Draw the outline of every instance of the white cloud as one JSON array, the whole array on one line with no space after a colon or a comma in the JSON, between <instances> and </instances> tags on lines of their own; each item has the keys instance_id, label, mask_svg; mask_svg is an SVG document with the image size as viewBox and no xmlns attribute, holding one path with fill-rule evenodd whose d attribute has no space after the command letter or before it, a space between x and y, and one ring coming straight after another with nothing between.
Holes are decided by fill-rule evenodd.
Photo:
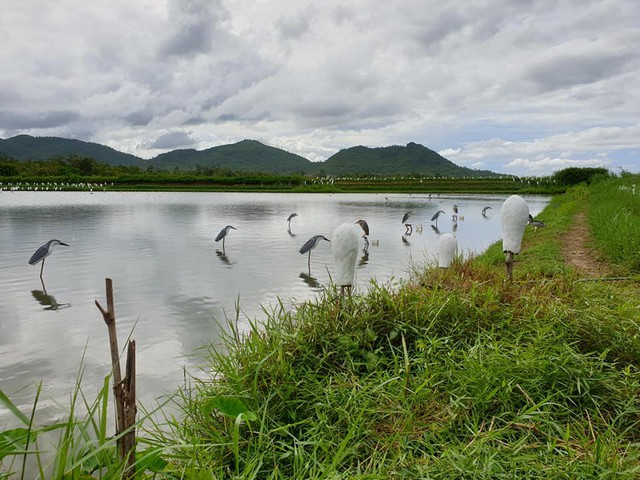
<instances>
[{"instance_id":1,"label":"white cloud","mask_svg":"<svg viewBox=\"0 0 640 480\"><path fill-rule=\"evenodd\" d=\"M159 152L149 147L167 133L189 131L189 140L197 149L252 138L319 161L345 147L421 143L461 165L512 173L545 172L568 160L586 165L595 159L639 171L640 57L636 47L640 42L640 4L631 0L513 2L498 0L482 4L451 0L426 4L405 0L383 3L372 0L314 2L307 0L242 1L238 0L154 0L97 2L28 0L10 2L0 17L0 138L22 133L66 136L100 142L147 158Z\"/></svg>"}]
</instances>

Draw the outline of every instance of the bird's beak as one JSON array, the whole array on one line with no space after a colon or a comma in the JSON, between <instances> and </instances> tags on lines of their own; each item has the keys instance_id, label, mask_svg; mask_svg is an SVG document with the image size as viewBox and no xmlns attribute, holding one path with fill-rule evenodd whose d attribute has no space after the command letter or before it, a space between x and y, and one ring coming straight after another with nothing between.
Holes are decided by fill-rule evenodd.
<instances>
[{"instance_id":1,"label":"bird's beak","mask_svg":"<svg viewBox=\"0 0 640 480\"><path fill-rule=\"evenodd\" d=\"M63 242L60 242L60 245L69 246L69 245Z\"/></svg>"}]
</instances>

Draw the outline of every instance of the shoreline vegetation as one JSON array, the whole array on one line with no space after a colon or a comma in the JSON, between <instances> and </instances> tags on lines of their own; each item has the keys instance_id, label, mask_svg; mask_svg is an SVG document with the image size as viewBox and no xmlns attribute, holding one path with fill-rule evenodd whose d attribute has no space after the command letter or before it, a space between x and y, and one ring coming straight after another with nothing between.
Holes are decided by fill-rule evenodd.
<instances>
[{"instance_id":1,"label":"shoreline vegetation","mask_svg":"<svg viewBox=\"0 0 640 480\"><path fill-rule=\"evenodd\" d=\"M474 259L457 259L449 270L428 265L416 271L410 281L386 285L372 284L338 306L335 286L328 286L322 299L300 303L294 311L282 304L265 311L265 320L253 322L248 332L237 331L231 318L222 345L211 345L206 361L210 379L190 379L175 397L181 414L141 411L138 422L137 478L246 479L584 478L639 478L640 462L640 176L626 174L619 177L602 176L563 189L537 217L546 227L526 230L522 253L516 257L513 283L505 283L504 256L498 241ZM21 428L0 431L0 478L18 478L30 467L41 478L119 478L124 475L106 419L110 410L109 376L96 399L82 392L80 374L67 420L40 427L34 421L38 394L31 413L21 412L0 389L0 403L21 422ZM574 232L574 218L584 213L590 230L587 253L608 263L614 282L567 264L562 245ZM53 447L44 443L44 435L58 435Z\"/></svg>"}]
</instances>

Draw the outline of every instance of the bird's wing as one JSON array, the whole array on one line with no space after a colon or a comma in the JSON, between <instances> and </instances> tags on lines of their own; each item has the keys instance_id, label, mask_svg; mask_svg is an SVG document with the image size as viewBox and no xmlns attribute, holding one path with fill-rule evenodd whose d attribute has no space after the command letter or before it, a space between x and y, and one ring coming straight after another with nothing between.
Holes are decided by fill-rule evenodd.
<instances>
[{"instance_id":1,"label":"bird's wing","mask_svg":"<svg viewBox=\"0 0 640 480\"><path fill-rule=\"evenodd\" d=\"M305 244L300 248L299 253L303 254L306 253L312 249L315 245L317 241L318 237L322 236L320 235L315 235L305 242Z\"/></svg>"},{"instance_id":2,"label":"bird's wing","mask_svg":"<svg viewBox=\"0 0 640 480\"><path fill-rule=\"evenodd\" d=\"M410 213L405 213L404 217L403 215L402 223L405 223L408 219L410 215Z\"/></svg>"},{"instance_id":3,"label":"bird's wing","mask_svg":"<svg viewBox=\"0 0 640 480\"><path fill-rule=\"evenodd\" d=\"M226 235L227 231L227 227L226 227L222 229L216 237L215 240L217 242L223 238Z\"/></svg>"},{"instance_id":4,"label":"bird's wing","mask_svg":"<svg viewBox=\"0 0 640 480\"><path fill-rule=\"evenodd\" d=\"M297 216L297 214L296 213L292 213L288 218L287 221L289 221L293 218Z\"/></svg>"},{"instance_id":5,"label":"bird's wing","mask_svg":"<svg viewBox=\"0 0 640 480\"><path fill-rule=\"evenodd\" d=\"M39 247L29 260L28 262L30 265L34 265L43 259L47 256L48 250L45 245Z\"/></svg>"}]
</instances>

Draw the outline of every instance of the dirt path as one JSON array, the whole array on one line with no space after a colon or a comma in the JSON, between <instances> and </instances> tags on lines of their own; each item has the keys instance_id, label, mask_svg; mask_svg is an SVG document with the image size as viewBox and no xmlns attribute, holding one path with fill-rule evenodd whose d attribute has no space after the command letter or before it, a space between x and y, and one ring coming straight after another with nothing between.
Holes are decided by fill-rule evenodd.
<instances>
[{"instance_id":1,"label":"dirt path","mask_svg":"<svg viewBox=\"0 0 640 480\"><path fill-rule=\"evenodd\" d=\"M597 255L590 246L591 238L585 214L582 212L576 215L573 225L569 231L561 237L562 249L563 254L566 263L575 267L579 273L588 277L605 277L611 275L610 267L606 263L599 260Z\"/></svg>"}]
</instances>

